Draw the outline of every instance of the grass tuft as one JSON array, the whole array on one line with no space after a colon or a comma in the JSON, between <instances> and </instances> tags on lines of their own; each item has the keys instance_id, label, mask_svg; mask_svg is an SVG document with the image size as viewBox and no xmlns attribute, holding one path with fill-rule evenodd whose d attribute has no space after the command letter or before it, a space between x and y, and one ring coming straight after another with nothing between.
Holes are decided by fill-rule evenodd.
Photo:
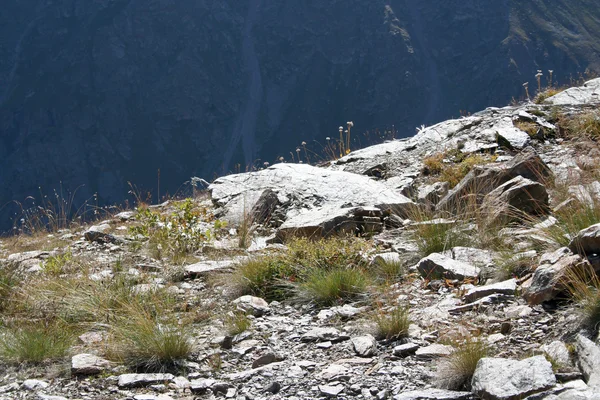
<instances>
[{"instance_id":1,"label":"grass tuft","mask_svg":"<svg viewBox=\"0 0 600 400\"><path fill-rule=\"evenodd\" d=\"M368 278L366 274L362 269L354 268L337 268L332 270L314 269L310 270L305 280L300 286L301 296L309 299L318 305L323 306L329 306L357 298L365 293L368 283Z\"/></svg>"},{"instance_id":2,"label":"grass tuft","mask_svg":"<svg viewBox=\"0 0 600 400\"><path fill-rule=\"evenodd\" d=\"M386 313L382 310L377 311L373 318L377 326L376 338L380 339L393 340L402 338L408 336L408 331L411 321L409 315L409 307L398 306L388 313Z\"/></svg>"},{"instance_id":3,"label":"grass tuft","mask_svg":"<svg viewBox=\"0 0 600 400\"><path fill-rule=\"evenodd\" d=\"M290 286L285 283L293 279L294 273L294 269L281 256L265 256L246 260L238 267L232 278L234 286L240 294L249 294L264 298L268 301L276 300L280 301L290 296L291 292L286 289Z\"/></svg>"},{"instance_id":4,"label":"grass tuft","mask_svg":"<svg viewBox=\"0 0 600 400\"><path fill-rule=\"evenodd\" d=\"M475 371L478 361L482 358L487 357L490 352L489 346L484 341L473 339L468 339L465 341L454 345L455 349L450 355L439 363L436 376L436 382L438 387L452 390L470 390L471 379Z\"/></svg>"},{"instance_id":5,"label":"grass tuft","mask_svg":"<svg viewBox=\"0 0 600 400\"><path fill-rule=\"evenodd\" d=\"M226 315L225 321L225 327L228 335L233 336L237 335L249 329L251 325L251 321L245 313L238 311L232 311Z\"/></svg>"},{"instance_id":6,"label":"grass tuft","mask_svg":"<svg viewBox=\"0 0 600 400\"><path fill-rule=\"evenodd\" d=\"M53 323L49 325L37 324L30 324L11 328L7 328L0 332L0 358L8 362L15 363L27 363L38 364L46 360L51 360L61 358L67 355L68 351L74 340L74 334L68 327L61 323Z\"/></svg>"},{"instance_id":7,"label":"grass tuft","mask_svg":"<svg viewBox=\"0 0 600 400\"><path fill-rule=\"evenodd\" d=\"M579 306L584 318L584 325L596 334L600 329L600 277L588 263L584 266L567 271L564 281L564 285L572 297Z\"/></svg>"}]
</instances>

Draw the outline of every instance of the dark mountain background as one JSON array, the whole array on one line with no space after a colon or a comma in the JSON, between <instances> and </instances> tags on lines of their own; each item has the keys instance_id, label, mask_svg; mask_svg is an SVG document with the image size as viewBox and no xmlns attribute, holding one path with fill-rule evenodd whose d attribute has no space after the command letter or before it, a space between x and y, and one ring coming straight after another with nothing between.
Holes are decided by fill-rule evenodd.
<instances>
[{"instance_id":1,"label":"dark mountain background","mask_svg":"<svg viewBox=\"0 0 600 400\"><path fill-rule=\"evenodd\" d=\"M355 121L355 133L394 126L399 137L415 134L415 127L459 115L459 110L476 111L491 105L501 105L524 95L522 83L529 80L534 91L536 69L553 69L555 80L562 84L586 71L600 71L600 8L595 0L279 0L5 0L0 15L0 206L54 188L76 189L79 202L97 192L100 203L119 202L128 196L128 181L157 192L157 169L160 173L161 192L173 192L190 176L197 175L209 180L218 174L283 156L287 158L303 140L318 150L327 136L338 137L337 127L349 120ZM0 226L6 227L14 210L11 205L3 207Z\"/></svg>"}]
</instances>

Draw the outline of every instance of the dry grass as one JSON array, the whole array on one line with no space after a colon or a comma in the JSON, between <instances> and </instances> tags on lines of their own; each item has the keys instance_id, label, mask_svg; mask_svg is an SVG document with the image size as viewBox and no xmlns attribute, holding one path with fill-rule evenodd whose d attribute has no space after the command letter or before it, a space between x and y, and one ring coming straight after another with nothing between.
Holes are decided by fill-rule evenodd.
<instances>
[{"instance_id":1,"label":"dry grass","mask_svg":"<svg viewBox=\"0 0 600 400\"><path fill-rule=\"evenodd\" d=\"M566 139L579 140L586 138L597 142L600 138L600 111L596 110L568 116L562 115L558 117L558 121L557 121L559 136Z\"/></svg>"},{"instance_id":2,"label":"dry grass","mask_svg":"<svg viewBox=\"0 0 600 400\"><path fill-rule=\"evenodd\" d=\"M399 306L394 308L389 313L380 308L374 315L373 319L377 326L376 337L379 339L394 340L408 336L408 331L411 321L409 315L409 308L407 307Z\"/></svg>"},{"instance_id":3,"label":"dry grass","mask_svg":"<svg viewBox=\"0 0 600 400\"><path fill-rule=\"evenodd\" d=\"M597 333L600 329L600 277L588 263L584 266L579 268L568 270L566 274L563 282L568 291L579 307L584 319L583 321L585 326L593 331L593 333Z\"/></svg>"},{"instance_id":4,"label":"dry grass","mask_svg":"<svg viewBox=\"0 0 600 400\"><path fill-rule=\"evenodd\" d=\"M482 358L487 357L490 351L489 347L484 341L476 339L469 338L462 342L457 342L453 344L454 350L450 355L441 361L438 365L436 375L436 386L447 389L454 390L470 390L470 383L478 362Z\"/></svg>"}]
</instances>

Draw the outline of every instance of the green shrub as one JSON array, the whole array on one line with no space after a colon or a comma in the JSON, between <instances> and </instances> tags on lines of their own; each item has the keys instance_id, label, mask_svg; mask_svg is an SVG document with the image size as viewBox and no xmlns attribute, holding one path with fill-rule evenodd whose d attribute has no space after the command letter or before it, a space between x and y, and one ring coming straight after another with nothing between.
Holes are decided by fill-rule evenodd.
<instances>
[{"instance_id":1,"label":"green shrub","mask_svg":"<svg viewBox=\"0 0 600 400\"><path fill-rule=\"evenodd\" d=\"M487 357L490 351L489 346L481 340L468 339L460 343L455 343L453 352L439 363L436 375L436 382L438 387L453 390L470 390L471 380L476 368L478 361L482 358Z\"/></svg>"},{"instance_id":2,"label":"green shrub","mask_svg":"<svg viewBox=\"0 0 600 400\"><path fill-rule=\"evenodd\" d=\"M71 262L73 257L71 252L67 250L67 252L53 256L47 258L44 262L42 266L43 271L47 274L57 276L63 274L65 271L65 266L70 262Z\"/></svg>"},{"instance_id":3,"label":"green shrub","mask_svg":"<svg viewBox=\"0 0 600 400\"><path fill-rule=\"evenodd\" d=\"M409 315L409 308L407 307L398 306L391 311L387 313L381 310L376 313L374 317L374 320L377 325L377 330L376 335L378 339L382 339L393 340L402 338L408 336L408 331L411 321Z\"/></svg>"},{"instance_id":4,"label":"green shrub","mask_svg":"<svg viewBox=\"0 0 600 400\"><path fill-rule=\"evenodd\" d=\"M54 323L47 325L37 323L10 328L0 331L0 358L6 361L16 363L32 363L36 364L46 360L56 359L64 357L67 353L74 340L74 336L72 332L66 325L59 323Z\"/></svg>"},{"instance_id":5,"label":"green shrub","mask_svg":"<svg viewBox=\"0 0 600 400\"><path fill-rule=\"evenodd\" d=\"M308 273L304 281L300 284L301 296L321 306L329 306L357 298L365 294L368 282L367 274L361 269L355 268L348 268L324 269L312 268Z\"/></svg>"}]
</instances>

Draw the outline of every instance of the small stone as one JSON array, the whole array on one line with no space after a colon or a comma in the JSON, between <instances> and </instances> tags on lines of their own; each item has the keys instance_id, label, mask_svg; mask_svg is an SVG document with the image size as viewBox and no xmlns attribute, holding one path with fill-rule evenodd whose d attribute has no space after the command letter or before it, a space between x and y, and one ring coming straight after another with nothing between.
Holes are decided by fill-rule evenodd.
<instances>
[{"instance_id":1,"label":"small stone","mask_svg":"<svg viewBox=\"0 0 600 400\"><path fill-rule=\"evenodd\" d=\"M405 357L414 353L415 353L420 346L418 344L414 343L406 343L401 345L395 346L393 350L393 354L396 356Z\"/></svg>"},{"instance_id":2,"label":"small stone","mask_svg":"<svg viewBox=\"0 0 600 400\"><path fill-rule=\"evenodd\" d=\"M157 373L155 374L124 374L119 376L118 381L118 386L121 388L131 388L148 386L154 384L173 381L174 377L172 374L166 373Z\"/></svg>"},{"instance_id":3,"label":"small stone","mask_svg":"<svg viewBox=\"0 0 600 400\"><path fill-rule=\"evenodd\" d=\"M23 382L21 386L23 388L27 390L33 391L46 388L50 385L47 382L35 379L28 379Z\"/></svg>"},{"instance_id":4,"label":"small stone","mask_svg":"<svg viewBox=\"0 0 600 400\"><path fill-rule=\"evenodd\" d=\"M570 359L570 355L568 350L564 342L560 341L554 341L549 344L542 346L542 350L555 362L559 364L560 366L565 367L571 365Z\"/></svg>"},{"instance_id":5,"label":"small stone","mask_svg":"<svg viewBox=\"0 0 600 400\"><path fill-rule=\"evenodd\" d=\"M472 394L469 392L465 392L453 391L441 389L422 389L424 390L407 391L394 396L393 400L468 400L472 399Z\"/></svg>"},{"instance_id":6,"label":"small stone","mask_svg":"<svg viewBox=\"0 0 600 400\"><path fill-rule=\"evenodd\" d=\"M344 386L342 385L331 386L327 385L319 385L319 390L322 395L330 397L334 397L339 395L344 389Z\"/></svg>"},{"instance_id":7,"label":"small stone","mask_svg":"<svg viewBox=\"0 0 600 400\"><path fill-rule=\"evenodd\" d=\"M281 388L281 384L275 381L272 382L266 386L265 391L270 393L275 394L279 392Z\"/></svg>"},{"instance_id":8,"label":"small stone","mask_svg":"<svg viewBox=\"0 0 600 400\"><path fill-rule=\"evenodd\" d=\"M334 379L342 379L341 377L347 376L350 370L348 368L338 364L330 364L329 366L320 372L319 377L325 380L330 381Z\"/></svg>"},{"instance_id":9,"label":"small stone","mask_svg":"<svg viewBox=\"0 0 600 400\"><path fill-rule=\"evenodd\" d=\"M240 297L233 301L233 303L239 311L246 313L250 313L256 317L259 317L271 311L268 304L264 299L248 295Z\"/></svg>"},{"instance_id":10,"label":"small stone","mask_svg":"<svg viewBox=\"0 0 600 400\"><path fill-rule=\"evenodd\" d=\"M439 344L433 344L428 346L419 348L415 353L418 359L430 359L440 357L447 356L451 354L454 349L450 346Z\"/></svg>"},{"instance_id":11,"label":"small stone","mask_svg":"<svg viewBox=\"0 0 600 400\"><path fill-rule=\"evenodd\" d=\"M73 375L94 375L98 374L102 372L110 366L110 362L109 361L94 355L90 354L79 354L72 357L71 367L71 371Z\"/></svg>"},{"instance_id":12,"label":"small stone","mask_svg":"<svg viewBox=\"0 0 600 400\"><path fill-rule=\"evenodd\" d=\"M318 327L312 329L300 337L303 342L320 341L331 341L333 342L342 340L346 340L350 337L342 334L338 329L330 327Z\"/></svg>"},{"instance_id":13,"label":"small stone","mask_svg":"<svg viewBox=\"0 0 600 400\"><path fill-rule=\"evenodd\" d=\"M283 358L273 353L269 352L269 353L265 354L254 360L252 364L252 368L256 368L269 364L276 362L281 361Z\"/></svg>"},{"instance_id":14,"label":"small stone","mask_svg":"<svg viewBox=\"0 0 600 400\"><path fill-rule=\"evenodd\" d=\"M377 349L377 342L375 338L371 335L364 335L366 336L355 337L351 339L351 340L355 353L361 357L371 357L376 353Z\"/></svg>"},{"instance_id":15,"label":"small stone","mask_svg":"<svg viewBox=\"0 0 600 400\"><path fill-rule=\"evenodd\" d=\"M416 268L422 276L432 279L438 278L457 279L461 280L467 278L477 278L481 270L479 268L461 261L458 261L439 253L433 253L428 256L420 260L416 267Z\"/></svg>"}]
</instances>

